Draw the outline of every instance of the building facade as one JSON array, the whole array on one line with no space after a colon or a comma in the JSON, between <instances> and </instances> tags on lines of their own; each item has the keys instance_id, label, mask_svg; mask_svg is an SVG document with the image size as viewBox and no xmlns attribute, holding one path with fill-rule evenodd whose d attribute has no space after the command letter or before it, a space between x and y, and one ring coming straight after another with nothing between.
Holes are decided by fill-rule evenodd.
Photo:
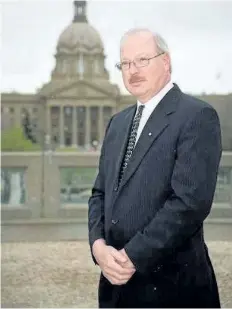
<instances>
[{"instance_id":1,"label":"building facade","mask_svg":"<svg viewBox=\"0 0 232 309\"><path fill-rule=\"evenodd\" d=\"M31 121L36 129L39 141L45 140L47 147L52 147L52 149L57 149L65 147L71 147L79 151L84 150L99 149L103 139L106 125L113 114L135 103L135 99L128 95L122 95L117 85L111 83L109 79L109 74L105 67L105 62L104 45L98 32L89 24L86 13L87 5L86 1L74 1L74 16L72 22L62 32L58 38L55 55L55 66L51 73L50 81L42 86L35 94L5 93L2 94L2 129L5 130L14 126L17 127L21 126L26 113L29 113ZM232 94L227 95L220 95L198 96L213 105L217 110L222 123L223 137L223 148L226 150L232 150L232 123L231 119L232 111Z\"/></svg>"}]
</instances>

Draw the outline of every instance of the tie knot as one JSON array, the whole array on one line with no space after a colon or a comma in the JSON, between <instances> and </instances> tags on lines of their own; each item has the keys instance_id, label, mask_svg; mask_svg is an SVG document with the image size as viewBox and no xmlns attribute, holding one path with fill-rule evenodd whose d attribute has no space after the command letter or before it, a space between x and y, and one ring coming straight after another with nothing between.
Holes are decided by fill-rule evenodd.
<instances>
[{"instance_id":1,"label":"tie knot","mask_svg":"<svg viewBox=\"0 0 232 309\"><path fill-rule=\"evenodd\" d=\"M138 112L142 112L145 106L144 105L140 105L138 111Z\"/></svg>"},{"instance_id":2,"label":"tie knot","mask_svg":"<svg viewBox=\"0 0 232 309\"><path fill-rule=\"evenodd\" d=\"M139 105L139 106L136 117L141 116L144 108L146 106L142 105Z\"/></svg>"}]
</instances>

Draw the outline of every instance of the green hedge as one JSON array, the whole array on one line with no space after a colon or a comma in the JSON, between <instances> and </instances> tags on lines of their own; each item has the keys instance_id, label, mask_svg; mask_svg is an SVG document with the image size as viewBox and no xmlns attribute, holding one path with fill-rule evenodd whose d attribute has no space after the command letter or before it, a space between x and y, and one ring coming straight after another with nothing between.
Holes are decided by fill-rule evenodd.
<instances>
[{"instance_id":1,"label":"green hedge","mask_svg":"<svg viewBox=\"0 0 232 309\"><path fill-rule=\"evenodd\" d=\"M26 139L23 133L23 128L14 127L7 130L1 131L1 151L39 151L41 148L39 144L34 144L29 140Z\"/></svg>"}]
</instances>

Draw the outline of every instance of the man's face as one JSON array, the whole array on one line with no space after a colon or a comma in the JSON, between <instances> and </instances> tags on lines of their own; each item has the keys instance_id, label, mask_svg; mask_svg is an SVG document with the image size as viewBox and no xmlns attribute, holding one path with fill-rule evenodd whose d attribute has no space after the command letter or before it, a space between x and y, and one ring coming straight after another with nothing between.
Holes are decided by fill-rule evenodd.
<instances>
[{"instance_id":1,"label":"man's face","mask_svg":"<svg viewBox=\"0 0 232 309\"><path fill-rule=\"evenodd\" d=\"M147 66L139 67L138 68L132 63L130 64L130 68L126 70L122 67L122 73L123 79L125 86L130 93L144 103L152 97L165 85L167 77L169 74L169 59L168 55L164 54L160 56L149 60L149 64ZM121 63L126 63L129 61L143 62L145 58L149 58L153 57L158 54L154 38L150 32L145 31L129 35L122 44L121 49L120 58L121 56Z\"/></svg>"}]
</instances>

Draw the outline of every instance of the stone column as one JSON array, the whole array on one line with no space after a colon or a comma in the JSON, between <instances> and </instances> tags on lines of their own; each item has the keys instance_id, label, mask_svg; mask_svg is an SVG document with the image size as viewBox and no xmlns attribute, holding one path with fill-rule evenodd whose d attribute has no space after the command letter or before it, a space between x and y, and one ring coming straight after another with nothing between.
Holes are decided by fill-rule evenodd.
<instances>
[{"instance_id":1,"label":"stone column","mask_svg":"<svg viewBox=\"0 0 232 309\"><path fill-rule=\"evenodd\" d=\"M73 106L72 121L72 147L76 148L77 146L77 111L76 106Z\"/></svg>"},{"instance_id":2,"label":"stone column","mask_svg":"<svg viewBox=\"0 0 232 309\"><path fill-rule=\"evenodd\" d=\"M64 113L63 106L60 106L60 121L59 125L60 131L60 147L64 147Z\"/></svg>"},{"instance_id":3,"label":"stone column","mask_svg":"<svg viewBox=\"0 0 232 309\"><path fill-rule=\"evenodd\" d=\"M47 106L46 113L46 132L50 137L52 133L51 130L51 107L49 106Z\"/></svg>"},{"instance_id":4,"label":"stone column","mask_svg":"<svg viewBox=\"0 0 232 309\"><path fill-rule=\"evenodd\" d=\"M85 142L86 146L89 146L90 144L90 124L91 126L90 119L90 108L88 107L86 107L86 118L85 120L86 124L85 128L86 126L85 137Z\"/></svg>"}]
</instances>

